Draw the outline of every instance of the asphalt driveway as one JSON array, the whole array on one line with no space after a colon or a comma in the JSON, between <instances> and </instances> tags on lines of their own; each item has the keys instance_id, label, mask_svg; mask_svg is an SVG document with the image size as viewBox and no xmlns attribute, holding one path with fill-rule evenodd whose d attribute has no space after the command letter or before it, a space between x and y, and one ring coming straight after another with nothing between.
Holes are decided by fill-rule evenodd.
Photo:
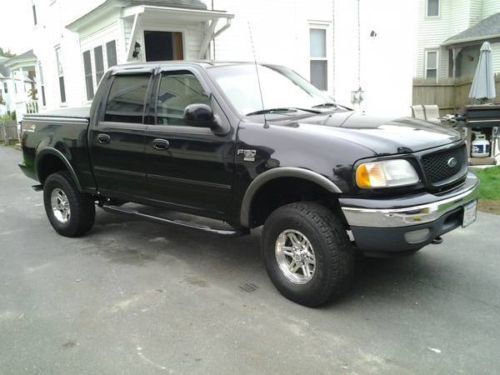
<instances>
[{"instance_id":1,"label":"asphalt driveway","mask_svg":"<svg viewBox=\"0 0 500 375\"><path fill-rule=\"evenodd\" d=\"M31 182L16 167L21 155L19 151L0 146L0 374L140 374L161 373L184 374L401 374L498 373L500 363L500 217L481 213L477 223L468 228L448 234L442 246L431 245L412 258L358 262L356 283L352 292L337 303L320 309L304 308L281 297L268 280L259 257L259 233L236 239L227 239L188 230L139 221L98 211L96 225L85 238L70 239L59 236L53 231L45 217L41 194L30 189Z\"/></svg>"}]
</instances>

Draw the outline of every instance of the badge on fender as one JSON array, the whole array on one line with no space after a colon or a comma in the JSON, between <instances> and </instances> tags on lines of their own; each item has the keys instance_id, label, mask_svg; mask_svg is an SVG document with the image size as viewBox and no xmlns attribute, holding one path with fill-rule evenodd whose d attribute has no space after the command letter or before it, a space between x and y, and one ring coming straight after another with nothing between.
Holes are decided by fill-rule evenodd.
<instances>
[{"instance_id":1,"label":"badge on fender","mask_svg":"<svg viewBox=\"0 0 500 375\"><path fill-rule=\"evenodd\" d=\"M255 161L256 150L240 149L237 151L237 155L239 155L243 154L244 158L242 159L245 161Z\"/></svg>"}]
</instances>

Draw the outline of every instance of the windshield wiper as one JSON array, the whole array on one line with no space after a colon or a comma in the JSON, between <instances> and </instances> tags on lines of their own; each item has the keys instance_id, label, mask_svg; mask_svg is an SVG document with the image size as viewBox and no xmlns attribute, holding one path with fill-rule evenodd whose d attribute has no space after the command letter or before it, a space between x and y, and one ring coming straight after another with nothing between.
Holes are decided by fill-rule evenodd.
<instances>
[{"instance_id":1,"label":"windshield wiper","mask_svg":"<svg viewBox=\"0 0 500 375\"><path fill-rule=\"evenodd\" d=\"M325 108L338 107L338 105L332 102L326 102L321 104L315 105L311 108Z\"/></svg>"},{"instance_id":2,"label":"windshield wiper","mask_svg":"<svg viewBox=\"0 0 500 375\"><path fill-rule=\"evenodd\" d=\"M304 108L294 107L279 107L281 108L277 108L265 109L256 111L249 113L246 114L246 116L257 115L266 114L281 113L285 113L301 111L317 114L319 114L322 112L317 110Z\"/></svg>"},{"instance_id":3,"label":"windshield wiper","mask_svg":"<svg viewBox=\"0 0 500 375\"><path fill-rule=\"evenodd\" d=\"M319 104L312 107L313 108L342 108L351 111L354 109L347 107L346 106L331 102L324 102L326 103Z\"/></svg>"}]
</instances>

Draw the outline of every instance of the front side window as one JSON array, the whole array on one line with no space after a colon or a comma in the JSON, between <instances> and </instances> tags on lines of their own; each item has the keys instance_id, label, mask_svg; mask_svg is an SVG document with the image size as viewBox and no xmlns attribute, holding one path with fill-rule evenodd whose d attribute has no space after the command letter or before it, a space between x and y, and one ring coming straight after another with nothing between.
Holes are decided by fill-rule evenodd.
<instances>
[{"instance_id":1,"label":"front side window","mask_svg":"<svg viewBox=\"0 0 500 375\"><path fill-rule=\"evenodd\" d=\"M439 16L439 9L440 7L439 0L427 0L427 16L430 17L435 17Z\"/></svg>"},{"instance_id":2,"label":"front side window","mask_svg":"<svg viewBox=\"0 0 500 375\"><path fill-rule=\"evenodd\" d=\"M144 107L145 101L150 79L150 75L141 74L139 75L119 75L114 78L109 94L105 112L105 121L133 123L143 123Z\"/></svg>"},{"instance_id":3,"label":"front side window","mask_svg":"<svg viewBox=\"0 0 500 375\"><path fill-rule=\"evenodd\" d=\"M425 78L428 79L437 79L437 70L438 52L436 51L426 51L426 59Z\"/></svg>"},{"instance_id":4,"label":"front side window","mask_svg":"<svg viewBox=\"0 0 500 375\"><path fill-rule=\"evenodd\" d=\"M327 68L328 64L326 48L326 29L318 29L312 28L310 32L310 82L320 90L327 90L327 83L328 79L327 74Z\"/></svg>"},{"instance_id":5,"label":"front side window","mask_svg":"<svg viewBox=\"0 0 500 375\"><path fill-rule=\"evenodd\" d=\"M159 92L157 102L157 124L166 125L172 125L183 126L187 125L184 120L184 111L187 106L191 104L205 104L209 105L209 98L205 93L199 81L191 71L183 70L178 71L164 72L161 78Z\"/></svg>"}]
</instances>

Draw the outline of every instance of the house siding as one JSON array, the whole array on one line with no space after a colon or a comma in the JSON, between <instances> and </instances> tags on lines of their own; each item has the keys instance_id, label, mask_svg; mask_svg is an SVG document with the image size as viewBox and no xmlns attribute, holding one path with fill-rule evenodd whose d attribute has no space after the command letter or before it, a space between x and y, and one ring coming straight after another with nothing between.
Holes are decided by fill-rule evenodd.
<instances>
[{"instance_id":1,"label":"house siding","mask_svg":"<svg viewBox=\"0 0 500 375\"><path fill-rule=\"evenodd\" d=\"M413 0L409 3L398 0L379 0L375 2L361 2L361 35L357 29L357 2L342 0L213 0L205 0L207 7L226 11L235 15L231 26L216 38L210 47L210 56L218 60L254 60L254 56L260 61L289 66L307 79L310 79L310 28L322 28L326 30L328 92L339 102L350 106L352 92L361 86L365 93L365 100L362 108L372 112L391 112L397 115L408 115L411 102L411 79L413 71L415 34L416 24L408 28L414 17L417 0ZM39 57L43 70L47 105L44 109L51 109L63 106L80 106L87 103L82 53L90 49L93 70L95 65L94 48L116 39L118 64L127 62L128 47L137 41L142 47L138 57L130 61L145 61L144 30L179 31L183 33L184 58L190 60L199 59L200 48L208 26L201 21L184 22L160 12L143 13L137 26L136 35L132 36L134 15L125 17L121 8L101 7L101 12L91 14L92 20L82 29L82 21L75 24L79 27L78 32L69 31L66 26L103 3L103 0L90 0L82 2L59 0L52 2L45 0L35 0L39 22L35 29L35 54ZM55 45L61 46L67 102L60 102L55 52ZM361 81L358 83L358 62L361 66ZM378 32L379 36L375 38L370 37L371 30ZM394 58L394 46L398 46L398 58ZM252 30L253 47L251 42L248 22ZM361 43L361 54L358 53L358 36ZM217 28L223 27L226 20L222 19ZM97 85L93 71L94 92ZM107 67L104 47L104 66Z\"/></svg>"},{"instance_id":2,"label":"house siding","mask_svg":"<svg viewBox=\"0 0 500 375\"><path fill-rule=\"evenodd\" d=\"M496 0L483 0L482 9L482 17L483 19L488 17L499 12L500 12L500 1Z\"/></svg>"},{"instance_id":3,"label":"house siding","mask_svg":"<svg viewBox=\"0 0 500 375\"><path fill-rule=\"evenodd\" d=\"M425 77L425 51L430 50L439 50L438 74L441 77L446 75L442 72L443 68L447 66L448 60L440 46L441 44L449 33L449 24L450 16L448 11L449 7L448 1L441 0L440 7L440 17L426 17L426 0L420 0L418 7L418 28L419 30L417 42L417 49L418 49L416 65L416 76L421 78Z\"/></svg>"},{"instance_id":4,"label":"house siding","mask_svg":"<svg viewBox=\"0 0 500 375\"><path fill-rule=\"evenodd\" d=\"M426 0L420 0L418 16L419 17L416 68L415 76L418 78L425 78L425 51L431 49L435 49L440 51L438 77L440 80L448 78L450 74L449 69L449 54L448 49L440 46L444 41L474 25L478 22L496 13L500 12L500 1L496 0L441 0L441 13L439 17L433 18L429 18L425 16L425 8ZM495 72L500 72L500 67L498 62L500 59L500 52L496 46L493 52L494 68Z\"/></svg>"},{"instance_id":5,"label":"house siding","mask_svg":"<svg viewBox=\"0 0 500 375\"><path fill-rule=\"evenodd\" d=\"M500 74L500 42L496 43L492 43L491 45L492 53L492 59L493 71L498 74Z\"/></svg>"},{"instance_id":6,"label":"house siding","mask_svg":"<svg viewBox=\"0 0 500 375\"><path fill-rule=\"evenodd\" d=\"M287 65L306 78L310 79L309 40L309 27L316 27L325 28L327 33L328 83L328 91L333 94L334 71L333 64L333 14L332 1L318 0L277 0L273 1L263 0L244 1L226 0L214 0L214 9L223 9L236 15L230 28L218 37L215 43L215 58L219 60L233 60L250 61L254 59L253 50L258 61ZM211 2L207 0L207 6L211 6Z\"/></svg>"}]
</instances>

